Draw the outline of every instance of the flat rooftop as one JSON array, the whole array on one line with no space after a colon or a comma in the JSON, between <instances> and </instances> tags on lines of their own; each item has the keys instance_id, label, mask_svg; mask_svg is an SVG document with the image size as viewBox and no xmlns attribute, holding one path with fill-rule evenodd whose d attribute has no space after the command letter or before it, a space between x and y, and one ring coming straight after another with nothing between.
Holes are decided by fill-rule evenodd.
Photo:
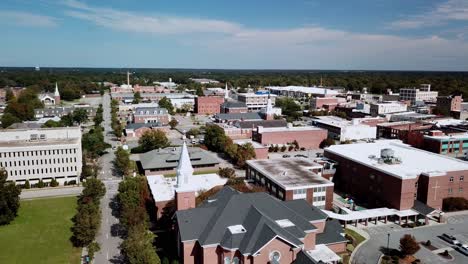
<instances>
[{"instance_id":1,"label":"flat rooftop","mask_svg":"<svg viewBox=\"0 0 468 264\"><path fill-rule=\"evenodd\" d=\"M27 141L23 140L11 141L6 141L0 142L0 148L4 148L23 147L28 148L42 146L50 146L65 145L76 144L80 144L81 142L79 138L71 138L69 139L55 139L43 140Z\"/></svg>"},{"instance_id":2,"label":"flat rooftop","mask_svg":"<svg viewBox=\"0 0 468 264\"><path fill-rule=\"evenodd\" d=\"M287 190L301 189L309 187L323 186L324 185L333 186L332 182L324 178L311 170L314 169L322 169L322 165L305 158L283 158L281 159L248 160L247 164L252 168L259 172L283 188Z\"/></svg>"},{"instance_id":3,"label":"flat rooftop","mask_svg":"<svg viewBox=\"0 0 468 264\"><path fill-rule=\"evenodd\" d=\"M336 95L340 93L340 92L330 87L320 87L312 86L314 87L294 86L283 86L285 87L277 86L267 86L266 89L284 91L300 92L314 94L319 94Z\"/></svg>"},{"instance_id":4,"label":"flat rooftop","mask_svg":"<svg viewBox=\"0 0 468 264\"><path fill-rule=\"evenodd\" d=\"M253 148L256 149L260 149L267 148L267 147L255 141L253 141L250 139L236 139L238 140L233 140L233 143L240 145L243 145L248 143L252 144Z\"/></svg>"},{"instance_id":5,"label":"flat rooftop","mask_svg":"<svg viewBox=\"0 0 468 264\"><path fill-rule=\"evenodd\" d=\"M468 163L457 159L414 148L405 144L398 140L378 140L373 143L362 143L342 145L334 145L325 149L325 153L331 153L348 159L401 179L413 179L422 174L429 176L441 176L451 171L457 171L468 170ZM394 163L390 164L379 162L378 159L381 155L381 150L387 148L394 151L394 157L399 159L400 163Z\"/></svg>"},{"instance_id":6,"label":"flat rooftop","mask_svg":"<svg viewBox=\"0 0 468 264\"><path fill-rule=\"evenodd\" d=\"M261 127L263 128L259 130L259 133L278 132L284 132L303 131L307 131L324 130L324 129L313 126L300 126L296 127L267 127L269 128Z\"/></svg>"},{"instance_id":7,"label":"flat rooftop","mask_svg":"<svg viewBox=\"0 0 468 264\"><path fill-rule=\"evenodd\" d=\"M346 119L335 116L318 116L313 118L311 122L315 122L324 124L336 127L340 127L341 128L351 126L362 126L369 127L369 125L360 122L367 121L365 120L369 121L379 119L377 118L355 118L351 121Z\"/></svg>"}]
</instances>

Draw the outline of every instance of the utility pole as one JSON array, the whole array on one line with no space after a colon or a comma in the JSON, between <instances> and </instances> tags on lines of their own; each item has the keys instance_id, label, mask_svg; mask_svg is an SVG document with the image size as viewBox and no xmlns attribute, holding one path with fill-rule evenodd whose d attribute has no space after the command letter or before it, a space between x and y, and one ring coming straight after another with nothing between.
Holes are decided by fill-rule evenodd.
<instances>
[{"instance_id":1,"label":"utility pole","mask_svg":"<svg viewBox=\"0 0 468 264\"><path fill-rule=\"evenodd\" d=\"M387 236L387 254L389 254L389 247L390 237L390 233L388 233Z\"/></svg>"}]
</instances>

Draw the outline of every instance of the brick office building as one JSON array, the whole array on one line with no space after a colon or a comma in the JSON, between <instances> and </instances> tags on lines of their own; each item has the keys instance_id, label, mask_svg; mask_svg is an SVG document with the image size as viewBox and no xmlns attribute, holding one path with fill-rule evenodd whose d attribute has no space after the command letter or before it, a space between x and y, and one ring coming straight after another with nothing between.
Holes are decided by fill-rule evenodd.
<instances>
[{"instance_id":1,"label":"brick office building","mask_svg":"<svg viewBox=\"0 0 468 264\"><path fill-rule=\"evenodd\" d=\"M220 107L222 103L223 105L224 99L225 98L218 96L200 96L196 98L195 99L195 104L194 109L197 114L207 114L209 115L216 114L220 113Z\"/></svg>"},{"instance_id":2,"label":"brick office building","mask_svg":"<svg viewBox=\"0 0 468 264\"><path fill-rule=\"evenodd\" d=\"M299 127L294 127L290 124L286 127L277 127L265 128L261 126L258 126L257 129L252 132L252 139L264 145L285 145L293 142L296 140L301 148L310 149L317 149L322 141L327 138L327 130L311 126Z\"/></svg>"},{"instance_id":3,"label":"brick office building","mask_svg":"<svg viewBox=\"0 0 468 264\"><path fill-rule=\"evenodd\" d=\"M133 114L133 123L157 123L163 125L167 125L170 119L170 116L168 112L165 108L153 107L138 107L140 108L136 108L134 113Z\"/></svg>"},{"instance_id":4,"label":"brick office building","mask_svg":"<svg viewBox=\"0 0 468 264\"><path fill-rule=\"evenodd\" d=\"M463 197L468 198L468 184L465 180L468 176L468 163L460 160L414 148L395 140L380 140L373 143L366 143L343 145L335 145L325 149L324 156L337 162L338 168L334 177L335 188L354 197L357 201L366 203L372 207L380 207L385 206L402 210L411 209L414 205L415 199L435 209L441 209L443 199L449 197Z\"/></svg>"},{"instance_id":5,"label":"brick office building","mask_svg":"<svg viewBox=\"0 0 468 264\"><path fill-rule=\"evenodd\" d=\"M244 103L240 102L228 101L227 101L222 104L221 105L221 113L247 113L248 111L247 105Z\"/></svg>"},{"instance_id":6,"label":"brick office building","mask_svg":"<svg viewBox=\"0 0 468 264\"><path fill-rule=\"evenodd\" d=\"M437 99L437 108L444 113L449 113L452 111L461 111L461 104L463 100L461 95L451 95L449 96L438 96Z\"/></svg>"},{"instance_id":7,"label":"brick office building","mask_svg":"<svg viewBox=\"0 0 468 264\"><path fill-rule=\"evenodd\" d=\"M286 158L282 159L258 160L247 160L246 178L254 181L255 183L265 187L270 194L282 200L288 201L290 200L305 199L308 203L321 208L331 210L333 201L333 183L322 176L323 166L310 160L303 158Z\"/></svg>"},{"instance_id":8,"label":"brick office building","mask_svg":"<svg viewBox=\"0 0 468 264\"><path fill-rule=\"evenodd\" d=\"M283 264L290 263L336 263L342 259L336 253L345 252L347 239L343 237L344 230L336 220L327 221L327 215L317 208L302 200L281 201L263 192L253 193L240 193L229 187L225 187L216 194L210 197L202 204L195 208L195 195L185 190L176 193L176 202L178 210L175 215L178 247L177 251L184 264L207 264L248 263L252 264L279 263Z\"/></svg>"}]
</instances>

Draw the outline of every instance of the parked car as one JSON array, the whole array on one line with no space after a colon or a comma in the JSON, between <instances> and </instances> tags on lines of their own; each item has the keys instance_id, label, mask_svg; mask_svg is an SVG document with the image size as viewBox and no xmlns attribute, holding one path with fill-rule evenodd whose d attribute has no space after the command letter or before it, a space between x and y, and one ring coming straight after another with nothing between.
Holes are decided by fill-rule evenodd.
<instances>
[{"instance_id":1,"label":"parked car","mask_svg":"<svg viewBox=\"0 0 468 264\"><path fill-rule=\"evenodd\" d=\"M116 150L116 146L112 146L112 150Z\"/></svg>"},{"instance_id":2,"label":"parked car","mask_svg":"<svg viewBox=\"0 0 468 264\"><path fill-rule=\"evenodd\" d=\"M456 245L461 245L461 243L453 236L446 233L444 233L439 237L443 240L451 244Z\"/></svg>"},{"instance_id":3,"label":"parked car","mask_svg":"<svg viewBox=\"0 0 468 264\"><path fill-rule=\"evenodd\" d=\"M457 250L466 256L468 256L468 245L466 244L462 244L464 245L458 245L456 248Z\"/></svg>"},{"instance_id":4,"label":"parked car","mask_svg":"<svg viewBox=\"0 0 468 264\"><path fill-rule=\"evenodd\" d=\"M289 158L290 156L291 155L285 154L281 157L285 158Z\"/></svg>"},{"instance_id":5,"label":"parked car","mask_svg":"<svg viewBox=\"0 0 468 264\"><path fill-rule=\"evenodd\" d=\"M297 154L293 157L300 157L307 158L307 156L302 154Z\"/></svg>"}]
</instances>

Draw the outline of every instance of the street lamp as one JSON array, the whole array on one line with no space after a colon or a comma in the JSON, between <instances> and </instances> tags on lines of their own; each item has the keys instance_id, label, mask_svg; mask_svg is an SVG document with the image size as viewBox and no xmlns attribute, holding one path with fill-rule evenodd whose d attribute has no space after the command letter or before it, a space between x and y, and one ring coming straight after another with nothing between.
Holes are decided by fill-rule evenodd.
<instances>
[{"instance_id":1,"label":"street lamp","mask_svg":"<svg viewBox=\"0 0 468 264\"><path fill-rule=\"evenodd\" d=\"M387 254L389 254L389 247L390 237L390 233L388 233L387 236Z\"/></svg>"}]
</instances>

